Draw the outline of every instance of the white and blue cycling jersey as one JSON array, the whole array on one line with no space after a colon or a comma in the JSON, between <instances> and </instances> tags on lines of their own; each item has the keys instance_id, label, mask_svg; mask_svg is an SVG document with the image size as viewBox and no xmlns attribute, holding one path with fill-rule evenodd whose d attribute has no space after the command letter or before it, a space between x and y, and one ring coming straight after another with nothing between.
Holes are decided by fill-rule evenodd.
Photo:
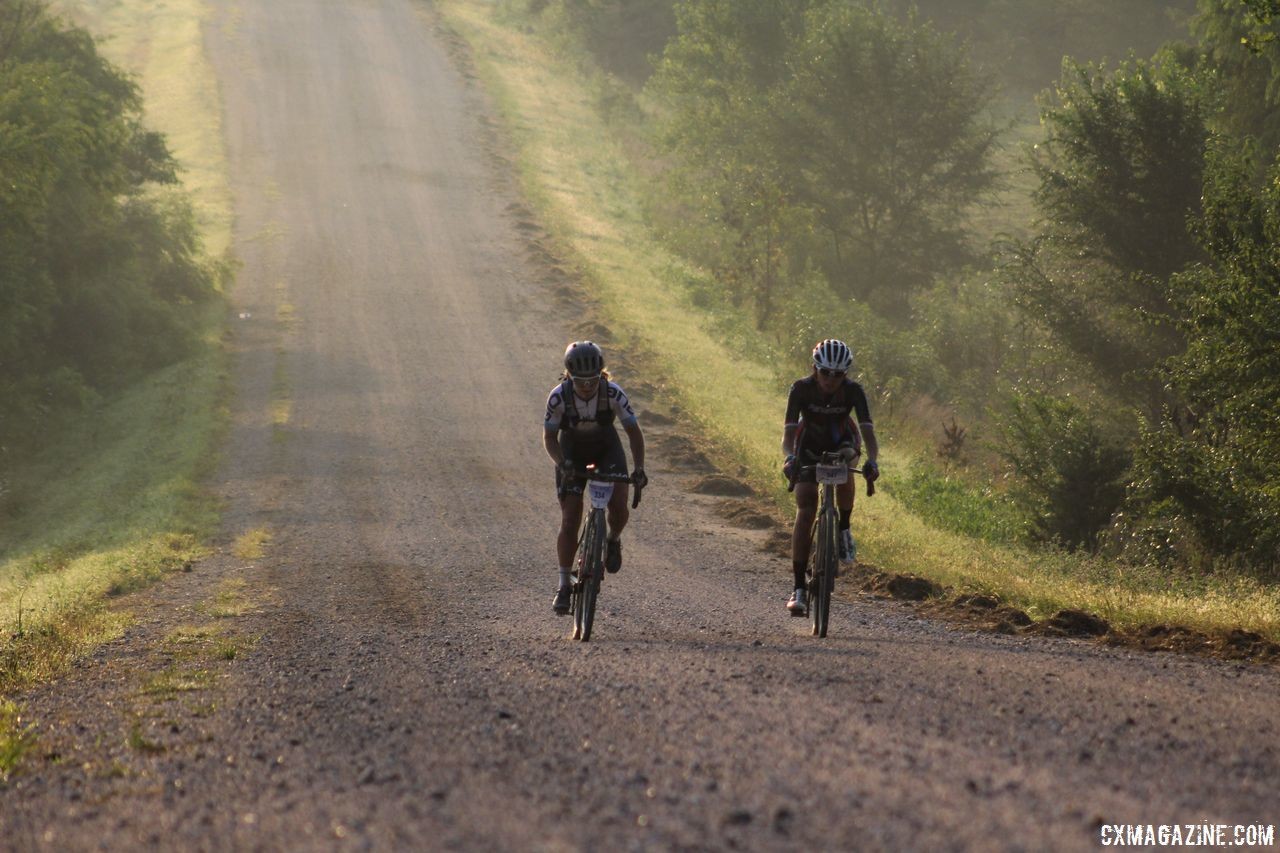
<instances>
[{"instance_id":1,"label":"white and blue cycling jersey","mask_svg":"<svg viewBox=\"0 0 1280 853\"><path fill-rule=\"evenodd\" d=\"M549 393L544 420L544 429L552 432L563 431L586 435L611 427L615 419L625 426L637 422L637 417L625 392L616 383L603 379L596 391L587 399L580 398L573 390L572 381L564 380Z\"/></svg>"}]
</instances>

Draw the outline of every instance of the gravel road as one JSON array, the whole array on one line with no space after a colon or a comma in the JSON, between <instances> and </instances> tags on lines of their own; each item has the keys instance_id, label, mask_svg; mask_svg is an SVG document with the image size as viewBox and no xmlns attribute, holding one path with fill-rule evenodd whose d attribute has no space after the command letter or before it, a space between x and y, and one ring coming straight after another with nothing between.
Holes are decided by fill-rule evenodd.
<instances>
[{"instance_id":1,"label":"gravel road","mask_svg":"<svg viewBox=\"0 0 1280 853\"><path fill-rule=\"evenodd\" d=\"M760 548L768 533L729 526L715 510L733 497L698 494L675 418L656 386L618 366L649 434L651 486L627 533L624 571L607 578L592 643L569 642L570 621L551 614L556 518L551 467L540 446L540 419L564 344L582 328L531 246L537 235L495 153L482 95L452 59L427 7L411 0L215 0L205 39L220 80L236 198L236 402L218 483L228 506L220 553L131 601L139 623L65 678L22 699L40 726L39 750L0 794L0 847L7 849L783 849L1096 850L1108 824L1280 824L1280 683L1276 668L1140 653L1072 641L977 634L918 618L905 605L849 596L833 604L831 637L819 643L784 612L786 562ZM262 527L273 533L264 557L233 553L236 537Z\"/></svg>"}]
</instances>

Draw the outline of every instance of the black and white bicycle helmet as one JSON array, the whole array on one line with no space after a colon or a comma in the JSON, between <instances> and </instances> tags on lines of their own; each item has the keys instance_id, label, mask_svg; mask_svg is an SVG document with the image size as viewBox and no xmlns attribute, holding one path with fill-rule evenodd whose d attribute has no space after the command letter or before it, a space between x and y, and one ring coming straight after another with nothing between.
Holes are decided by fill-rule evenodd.
<instances>
[{"instance_id":1,"label":"black and white bicycle helmet","mask_svg":"<svg viewBox=\"0 0 1280 853\"><path fill-rule=\"evenodd\" d=\"M599 376L604 368L604 359L602 351L598 345L591 341L576 341L568 345L564 355L564 367L570 377L578 379L591 379Z\"/></svg>"},{"instance_id":2,"label":"black and white bicycle helmet","mask_svg":"<svg viewBox=\"0 0 1280 853\"><path fill-rule=\"evenodd\" d=\"M853 365L853 354L849 347L842 341L833 339L826 339L815 345L812 354L814 368L840 372L848 372Z\"/></svg>"}]
</instances>

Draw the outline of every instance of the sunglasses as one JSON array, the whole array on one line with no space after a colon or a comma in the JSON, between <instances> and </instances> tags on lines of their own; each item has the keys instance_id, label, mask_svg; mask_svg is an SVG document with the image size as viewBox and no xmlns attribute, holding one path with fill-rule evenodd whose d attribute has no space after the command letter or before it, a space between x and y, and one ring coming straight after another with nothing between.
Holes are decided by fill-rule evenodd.
<instances>
[{"instance_id":1,"label":"sunglasses","mask_svg":"<svg viewBox=\"0 0 1280 853\"><path fill-rule=\"evenodd\" d=\"M597 375L589 377L582 377L576 376L572 377L573 384L584 385L594 384L600 380L600 375Z\"/></svg>"},{"instance_id":2,"label":"sunglasses","mask_svg":"<svg viewBox=\"0 0 1280 853\"><path fill-rule=\"evenodd\" d=\"M841 371L825 368L818 368L818 373L825 377L836 378L840 378L846 376L846 371Z\"/></svg>"}]
</instances>

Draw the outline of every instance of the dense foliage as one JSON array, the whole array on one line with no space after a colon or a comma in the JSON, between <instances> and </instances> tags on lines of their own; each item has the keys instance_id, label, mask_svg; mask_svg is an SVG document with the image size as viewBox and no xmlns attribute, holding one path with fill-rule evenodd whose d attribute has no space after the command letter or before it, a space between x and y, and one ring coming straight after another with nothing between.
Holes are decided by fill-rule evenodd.
<instances>
[{"instance_id":1,"label":"dense foliage","mask_svg":"<svg viewBox=\"0 0 1280 853\"><path fill-rule=\"evenodd\" d=\"M1205 1L1195 30L1204 38L1202 55L1181 47L1162 52L1151 63L1128 62L1109 72L1068 65L1054 98L1041 115L1047 138L1032 161L1041 182L1036 200L1045 220L1034 242L1017 250L1011 279L1025 306L1110 394L1102 416L1114 426L1132 406L1138 408L1137 430L1130 433L1124 498L1110 490L1078 498L1091 512L1095 535L1078 540L1089 546L1105 542L1131 557L1202 566L1230 563L1273 572L1280 556L1280 430L1275 427L1280 410L1277 259L1279 171L1266 169L1276 152L1275 91L1267 54L1276 47L1265 35L1273 22L1256 7ZM1049 459L1059 483L1081 465L1057 463L1025 433L1013 433L1005 441L1024 495L1037 492L1037 476L1029 476L1017 460ZM1047 502L1035 521L1064 542L1073 538ZM1044 420L1039 431L1061 441L1082 430L1062 417Z\"/></svg>"},{"instance_id":2,"label":"dense foliage","mask_svg":"<svg viewBox=\"0 0 1280 853\"><path fill-rule=\"evenodd\" d=\"M1274 0L1199 0L1200 14L1195 23L1195 31L1203 50L1202 62L1213 74L1216 89L1222 101L1222 110L1217 120L1222 130L1236 137L1251 137L1257 139L1265 151L1276 151L1280 145L1280 41L1276 37L1280 32L1280 13Z\"/></svg>"},{"instance_id":3,"label":"dense foliage","mask_svg":"<svg viewBox=\"0 0 1280 853\"><path fill-rule=\"evenodd\" d=\"M715 0L677 4L678 34L668 44L649 87L667 103L664 143L681 167L679 174L692 196L710 201L700 210L719 227L720 240L703 244L706 259L720 269L738 299L751 302L763 328L778 302L791 298L816 271L839 297L864 300L887 315L906 317L912 295L972 258L960 214L992 186L995 177L990 160L997 133L984 111L992 95L954 40L915 18L899 19L873 8L828 0L782 3L777 0Z\"/></svg>"},{"instance_id":4,"label":"dense foliage","mask_svg":"<svg viewBox=\"0 0 1280 853\"><path fill-rule=\"evenodd\" d=\"M1166 513L1173 527L1195 530L1199 546L1210 553L1234 555L1265 567L1280 564L1280 166L1273 166L1260 189L1252 180L1257 168L1248 155L1223 145L1212 152L1205 187L1205 212L1197 227L1197 236L1210 258L1178 275L1182 324L1189 341L1186 351L1167 361L1164 374L1180 400L1148 428L1142 442L1137 491L1149 516Z\"/></svg>"},{"instance_id":5,"label":"dense foliage","mask_svg":"<svg viewBox=\"0 0 1280 853\"><path fill-rule=\"evenodd\" d=\"M1004 433L1004 453L1017 480L1011 496L1030 523L1032 534L1038 540L1060 544L1070 549L1083 548L1096 551L1101 533L1124 498L1130 453L1120 442L1108 438L1083 408L1072 399L1039 393L1026 393L1015 396L1001 425Z\"/></svg>"},{"instance_id":6,"label":"dense foliage","mask_svg":"<svg viewBox=\"0 0 1280 853\"><path fill-rule=\"evenodd\" d=\"M1045 138L1032 152L1032 166L1040 182L1034 198L1042 219L1034 238L1011 249L1006 271L1028 315L1036 318L1106 387L1153 411L1164 401L1163 383L1150 373L1160 361L1180 351L1184 345L1171 290L1171 276L1203 256L1188 232L1191 218L1199 212L1203 158L1209 134L1207 98L1200 83L1171 52L1150 61L1130 60L1109 73L1100 67L1066 63L1061 81L1041 107Z\"/></svg>"},{"instance_id":7,"label":"dense foliage","mask_svg":"<svg viewBox=\"0 0 1280 853\"><path fill-rule=\"evenodd\" d=\"M1057 77L1064 55L1083 60L1116 62L1132 52L1145 56L1155 52L1164 41L1179 36L1195 6L1195 0L987 0L892 0L891 6L902 11L913 7L943 30L957 32L972 45L975 60L992 69L1004 90L1013 98L1031 98Z\"/></svg>"},{"instance_id":8,"label":"dense foliage","mask_svg":"<svg viewBox=\"0 0 1280 853\"><path fill-rule=\"evenodd\" d=\"M0 440L36 434L54 412L83 403L92 393L115 386L141 371L174 361L192 345L198 305L215 290L216 270L202 261L191 212L178 194L157 192L156 186L176 182L176 167L161 137L143 127L137 86L99 55L89 34L52 16L37 0L0 0L0 347Z\"/></svg>"},{"instance_id":9,"label":"dense foliage","mask_svg":"<svg viewBox=\"0 0 1280 853\"><path fill-rule=\"evenodd\" d=\"M1019 537L1185 568L1247 567L1264 576L1275 571L1280 550L1280 160L1280 3L1275 0L638 0L506 0L540 14L633 84L630 107L615 78L602 88L601 104L635 136L647 123L657 128L644 167L672 180L649 201L649 216L670 245L712 273L690 291L730 340L749 338L784 363L835 328L856 345L860 373L884 409L917 412L901 422L962 416L975 454L947 454L941 466L921 454L899 486L891 474L885 486L932 522L983 537ZM984 247L967 230L994 189L1007 204L1019 167L1033 179L1031 221L1005 220L1009 233ZM998 115L1024 115L1027 96L1050 80L1059 77L1039 98L1040 133L1020 165L1001 164ZM636 22L653 70L614 36L622 21ZM985 67L1004 88L996 97Z\"/></svg>"}]
</instances>

